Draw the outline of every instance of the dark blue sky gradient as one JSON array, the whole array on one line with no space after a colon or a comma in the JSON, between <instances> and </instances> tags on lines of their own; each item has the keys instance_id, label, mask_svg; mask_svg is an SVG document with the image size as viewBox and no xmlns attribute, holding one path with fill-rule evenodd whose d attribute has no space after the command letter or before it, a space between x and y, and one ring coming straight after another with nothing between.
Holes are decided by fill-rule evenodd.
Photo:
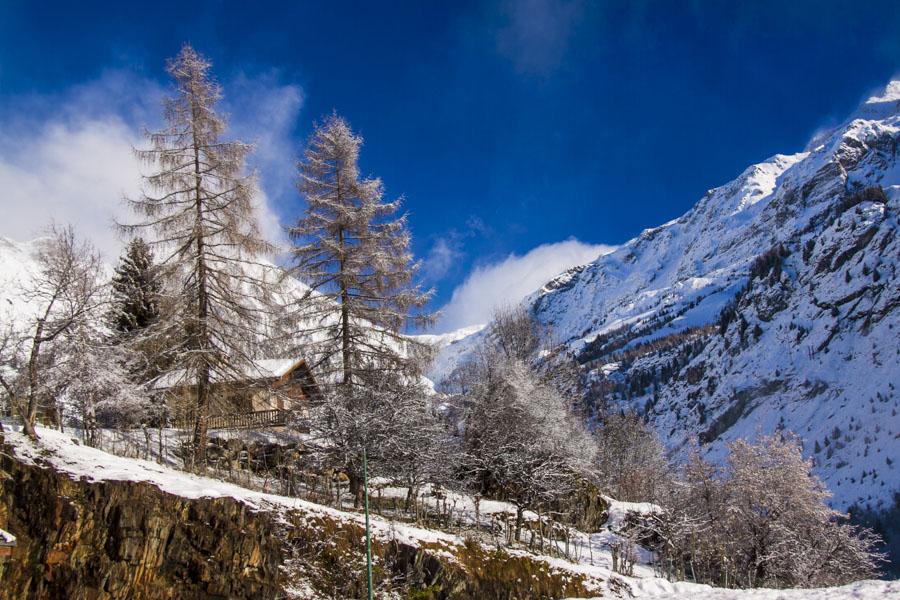
<instances>
[{"instance_id":1,"label":"dark blue sky gradient","mask_svg":"<svg viewBox=\"0 0 900 600\"><path fill-rule=\"evenodd\" d=\"M305 100L296 130L297 155L314 119L337 108L366 139L362 162L364 171L382 177L390 195L406 195L416 254L425 258L437 239L454 239L460 255L437 285L439 306L474 264L572 236L590 243L618 243L683 213L709 188L725 183L750 164L778 152L799 151L815 130L842 118L869 92L900 69L900 2L598 2L594 3L346 2L59 2L0 1L0 99L56 92L97 77L107 68L124 68L163 82L165 61L187 40L211 58L222 80L233 72L277 70L280 81L301 84ZM298 210L299 200L287 195L276 200L285 220Z\"/></svg>"}]
</instances>

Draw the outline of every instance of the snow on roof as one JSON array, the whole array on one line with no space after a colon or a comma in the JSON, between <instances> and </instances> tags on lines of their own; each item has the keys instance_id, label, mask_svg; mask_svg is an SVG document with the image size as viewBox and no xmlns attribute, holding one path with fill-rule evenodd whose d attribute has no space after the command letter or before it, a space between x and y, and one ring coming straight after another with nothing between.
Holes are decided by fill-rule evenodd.
<instances>
[{"instance_id":1,"label":"snow on roof","mask_svg":"<svg viewBox=\"0 0 900 600\"><path fill-rule=\"evenodd\" d=\"M303 358L287 358L285 359L262 359L256 360L241 369L240 375L227 375L220 372L213 374L212 379L214 383L226 381L250 381L268 379L276 379L284 376L303 360ZM157 379L154 385L154 389L165 389L182 385L192 385L193 383L186 371L181 369L168 372Z\"/></svg>"}]
</instances>

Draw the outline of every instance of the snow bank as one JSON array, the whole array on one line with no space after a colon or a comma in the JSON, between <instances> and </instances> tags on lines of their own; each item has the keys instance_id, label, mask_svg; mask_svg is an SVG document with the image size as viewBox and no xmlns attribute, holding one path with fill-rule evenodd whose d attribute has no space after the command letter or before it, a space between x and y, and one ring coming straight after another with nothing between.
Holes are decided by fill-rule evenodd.
<instances>
[{"instance_id":1,"label":"snow bank","mask_svg":"<svg viewBox=\"0 0 900 600\"><path fill-rule=\"evenodd\" d=\"M120 457L81 444L70 436L53 429L38 427L39 441L35 444L20 431L8 432L8 422L2 435L13 446L17 458L29 464L49 463L54 469L91 482L106 481L144 482L154 485L164 492L190 499L230 497L256 510L300 510L312 516L323 516L337 521L352 522L364 527L364 517L360 514L344 512L300 499L253 491L221 480L195 475L163 466L150 461ZM375 535L416 545L430 543L463 544L457 536L373 518L372 530Z\"/></svg>"},{"instance_id":2,"label":"snow bank","mask_svg":"<svg viewBox=\"0 0 900 600\"><path fill-rule=\"evenodd\" d=\"M16 541L16 537L10 533L0 528L0 544L8 546L15 545Z\"/></svg>"},{"instance_id":3,"label":"snow bank","mask_svg":"<svg viewBox=\"0 0 900 600\"><path fill-rule=\"evenodd\" d=\"M603 496L604 500L609 503L607 527L614 531L620 528L629 514L644 515L649 515L661 512L662 510L660 506L650 503L629 502L619 501L607 496Z\"/></svg>"},{"instance_id":4,"label":"snow bank","mask_svg":"<svg viewBox=\"0 0 900 600\"><path fill-rule=\"evenodd\" d=\"M900 581L862 581L840 587L808 589L787 589L783 590L767 589L733 590L688 583L670 583L664 580L643 581L637 582L632 587L636 598L645 598L657 600L887 600L900 598Z\"/></svg>"}]
</instances>

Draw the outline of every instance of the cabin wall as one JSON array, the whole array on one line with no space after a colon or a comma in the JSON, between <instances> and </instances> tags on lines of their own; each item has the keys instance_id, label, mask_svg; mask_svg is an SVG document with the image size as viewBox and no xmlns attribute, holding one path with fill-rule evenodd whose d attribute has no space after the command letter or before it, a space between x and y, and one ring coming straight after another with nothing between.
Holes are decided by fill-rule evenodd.
<instances>
[{"instance_id":1,"label":"cabin wall","mask_svg":"<svg viewBox=\"0 0 900 600\"><path fill-rule=\"evenodd\" d=\"M307 398L300 384L292 382L279 386L274 382L266 382L248 386L238 386L231 384L213 384L210 393L209 416L240 414L277 409L292 411L300 410L305 406ZM193 421L196 404L196 388L192 386L182 386L166 391L166 401L174 422Z\"/></svg>"}]
</instances>

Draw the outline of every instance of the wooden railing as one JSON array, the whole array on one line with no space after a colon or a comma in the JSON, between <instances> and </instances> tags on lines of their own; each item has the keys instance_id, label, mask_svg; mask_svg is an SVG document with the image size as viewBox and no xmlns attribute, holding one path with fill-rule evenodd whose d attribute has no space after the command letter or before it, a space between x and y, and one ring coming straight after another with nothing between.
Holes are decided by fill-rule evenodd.
<instances>
[{"instance_id":1,"label":"wooden railing","mask_svg":"<svg viewBox=\"0 0 900 600\"><path fill-rule=\"evenodd\" d=\"M215 415L207 417L207 429L248 429L284 426L287 422L287 411L276 409L267 410L238 414ZM193 427L193 423L186 421L182 423L177 423L175 427L188 428Z\"/></svg>"}]
</instances>

